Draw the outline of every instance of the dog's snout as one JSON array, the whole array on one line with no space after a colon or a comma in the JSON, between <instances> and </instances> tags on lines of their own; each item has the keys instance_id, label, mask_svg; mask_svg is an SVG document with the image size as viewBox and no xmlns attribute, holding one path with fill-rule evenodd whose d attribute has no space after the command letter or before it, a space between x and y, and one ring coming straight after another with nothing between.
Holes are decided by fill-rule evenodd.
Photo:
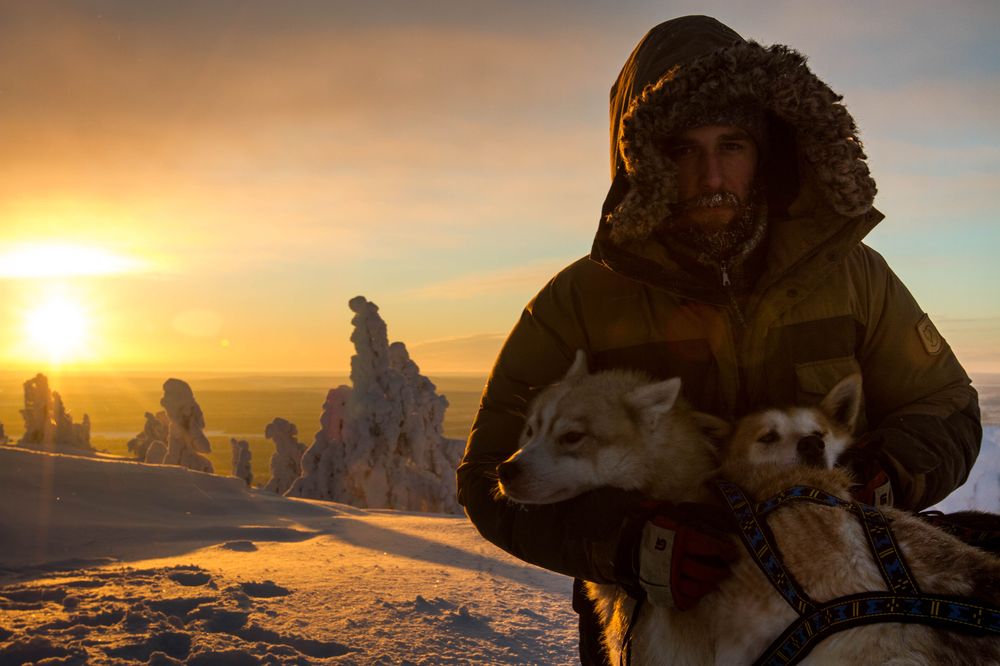
<instances>
[{"instance_id":1,"label":"dog's snout","mask_svg":"<svg viewBox=\"0 0 1000 666\"><path fill-rule=\"evenodd\" d=\"M797 445L797 449L799 453L807 456L820 454L824 451L825 447L824 441L819 436L811 435L800 439Z\"/></svg>"},{"instance_id":2,"label":"dog's snout","mask_svg":"<svg viewBox=\"0 0 1000 666\"><path fill-rule=\"evenodd\" d=\"M501 482L507 484L511 483L519 474L521 469L517 461L508 460L499 464L497 468L498 477Z\"/></svg>"}]
</instances>

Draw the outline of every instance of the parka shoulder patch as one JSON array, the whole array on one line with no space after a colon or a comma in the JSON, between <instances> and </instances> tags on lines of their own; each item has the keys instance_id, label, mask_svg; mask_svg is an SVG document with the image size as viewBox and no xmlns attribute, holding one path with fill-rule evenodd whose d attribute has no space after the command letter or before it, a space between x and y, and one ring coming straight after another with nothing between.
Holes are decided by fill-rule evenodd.
<instances>
[{"instance_id":1,"label":"parka shoulder patch","mask_svg":"<svg viewBox=\"0 0 1000 666\"><path fill-rule=\"evenodd\" d=\"M925 313L916 326L919 337L925 349L929 355L936 355L944 348L944 342L942 337L930 319L928 314Z\"/></svg>"}]
</instances>

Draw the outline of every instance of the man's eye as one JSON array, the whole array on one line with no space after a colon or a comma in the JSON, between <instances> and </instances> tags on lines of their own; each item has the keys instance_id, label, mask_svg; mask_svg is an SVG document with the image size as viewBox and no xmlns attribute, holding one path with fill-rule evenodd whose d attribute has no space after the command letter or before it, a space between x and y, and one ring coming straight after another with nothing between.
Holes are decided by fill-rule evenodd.
<instances>
[{"instance_id":1,"label":"man's eye","mask_svg":"<svg viewBox=\"0 0 1000 666\"><path fill-rule=\"evenodd\" d=\"M571 431L560 436L559 443L565 445L572 445L581 441L585 437L584 433L576 431Z\"/></svg>"},{"instance_id":2,"label":"man's eye","mask_svg":"<svg viewBox=\"0 0 1000 666\"><path fill-rule=\"evenodd\" d=\"M774 431L770 431L758 438L758 442L766 444L771 444L776 442L780 439L778 434Z\"/></svg>"},{"instance_id":3,"label":"man's eye","mask_svg":"<svg viewBox=\"0 0 1000 666\"><path fill-rule=\"evenodd\" d=\"M742 142L736 141L729 142L724 142L721 146L722 149L728 152L740 152L746 149L746 144Z\"/></svg>"},{"instance_id":4,"label":"man's eye","mask_svg":"<svg viewBox=\"0 0 1000 666\"><path fill-rule=\"evenodd\" d=\"M695 154L695 147L689 144L679 143L681 144L668 144L665 148L665 152L668 157L675 161L677 161Z\"/></svg>"}]
</instances>

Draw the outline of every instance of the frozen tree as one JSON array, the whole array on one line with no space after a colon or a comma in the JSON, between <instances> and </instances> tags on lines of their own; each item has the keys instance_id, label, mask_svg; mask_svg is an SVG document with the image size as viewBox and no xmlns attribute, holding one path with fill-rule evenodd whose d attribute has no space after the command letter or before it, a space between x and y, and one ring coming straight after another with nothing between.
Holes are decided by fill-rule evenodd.
<instances>
[{"instance_id":1,"label":"frozen tree","mask_svg":"<svg viewBox=\"0 0 1000 666\"><path fill-rule=\"evenodd\" d=\"M167 447L164 441L155 440L147 447L143 462L150 464L163 464L167 454Z\"/></svg>"},{"instance_id":2,"label":"frozen tree","mask_svg":"<svg viewBox=\"0 0 1000 666\"><path fill-rule=\"evenodd\" d=\"M140 461L160 463L166 451L164 444L163 453L157 460L147 460L147 453L154 442L166 443L168 435L169 421L165 411L160 411L155 414L145 411L145 422L143 431L127 443L128 450Z\"/></svg>"},{"instance_id":3,"label":"frozen tree","mask_svg":"<svg viewBox=\"0 0 1000 666\"><path fill-rule=\"evenodd\" d=\"M232 472L233 476L244 480L247 486L251 488L253 479L251 461L251 454L248 441L231 438L230 442L232 450Z\"/></svg>"},{"instance_id":4,"label":"frozen tree","mask_svg":"<svg viewBox=\"0 0 1000 666\"><path fill-rule=\"evenodd\" d=\"M343 429L348 399L351 393L351 387L342 385L329 391L323 407L321 418L322 429L317 433L314 443L306 450L301 459L302 472L285 494L289 496L329 500L345 501L346 493L343 480Z\"/></svg>"},{"instance_id":5,"label":"frozen tree","mask_svg":"<svg viewBox=\"0 0 1000 666\"><path fill-rule=\"evenodd\" d=\"M85 414L80 424L74 424L71 414L66 409L60 395L50 391L47 377L40 373L24 383L24 408L21 413L25 421L25 432L19 444L32 447L68 447L90 451L90 418Z\"/></svg>"},{"instance_id":6,"label":"frozen tree","mask_svg":"<svg viewBox=\"0 0 1000 666\"><path fill-rule=\"evenodd\" d=\"M443 437L443 416L448 403L445 397L437 394L434 384L421 374L401 342L389 345L386 326L374 304L359 296L350 301L349 305L354 314L351 339L357 352L351 359L352 387L342 386L329 393L321 421L323 428L303 458L303 475L286 494L338 501L366 507L438 512L460 512L454 489L454 473L465 443Z\"/></svg>"},{"instance_id":7,"label":"frozen tree","mask_svg":"<svg viewBox=\"0 0 1000 666\"><path fill-rule=\"evenodd\" d=\"M270 467L271 477L264 489L279 494L285 494L302 472L302 458L307 446L297 440L297 429L294 424L282 418L275 418L265 429L265 436L276 444L276 449L270 460Z\"/></svg>"},{"instance_id":8,"label":"frozen tree","mask_svg":"<svg viewBox=\"0 0 1000 666\"><path fill-rule=\"evenodd\" d=\"M204 434L205 422L202 410L195 400L191 388L186 382L171 378L164 383L164 395L160 402L166 412L169 422L167 441L167 451L162 463L182 466L198 471L213 473L214 469L210 460L202 454L211 452L211 444Z\"/></svg>"},{"instance_id":9,"label":"frozen tree","mask_svg":"<svg viewBox=\"0 0 1000 666\"><path fill-rule=\"evenodd\" d=\"M54 426L51 415L51 394L48 384L48 379L40 373L32 379L27 380L24 384L24 409L20 411L25 423L24 433L18 444L27 445L41 445L53 442Z\"/></svg>"}]
</instances>

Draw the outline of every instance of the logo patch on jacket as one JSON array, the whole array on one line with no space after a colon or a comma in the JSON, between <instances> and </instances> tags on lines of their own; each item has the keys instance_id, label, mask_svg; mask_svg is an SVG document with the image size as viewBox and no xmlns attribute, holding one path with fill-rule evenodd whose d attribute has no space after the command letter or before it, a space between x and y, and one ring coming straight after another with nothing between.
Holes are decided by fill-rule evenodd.
<instances>
[{"instance_id":1,"label":"logo patch on jacket","mask_svg":"<svg viewBox=\"0 0 1000 666\"><path fill-rule=\"evenodd\" d=\"M929 355L936 355L944 348L944 340L926 313L925 313L917 325L917 331L921 341L925 349Z\"/></svg>"}]
</instances>

